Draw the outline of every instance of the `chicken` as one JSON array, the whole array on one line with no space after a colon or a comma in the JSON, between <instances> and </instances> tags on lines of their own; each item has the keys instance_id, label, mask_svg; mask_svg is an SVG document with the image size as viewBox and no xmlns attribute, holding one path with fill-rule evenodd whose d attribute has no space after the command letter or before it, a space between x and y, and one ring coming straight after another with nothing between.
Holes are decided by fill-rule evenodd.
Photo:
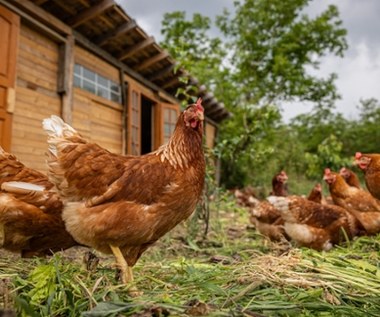
<instances>
[{"instance_id":1,"label":"chicken","mask_svg":"<svg viewBox=\"0 0 380 317\"><path fill-rule=\"evenodd\" d=\"M48 160L50 178L66 202L63 212L63 217L67 229L77 241L106 254L113 254L120 269L122 282L127 284L133 281L132 268L144 252L165 234L192 214L202 194L205 176L205 162L202 144L203 132L204 111L199 98L197 103L189 105L179 116L174 132L169 141L154 152L139 156L124 156L111 153L96 144L90 143L83 139L76 130L55 116L43 121L43 128L47 132L49 149Z\"/></svg>"},{"instance_id":2,"label":"chicken","mask_svg":"<svg viewBox=\"0 0 380 317\"><path fill-rule=\"evenodd\" d=\"M260 202L256 197L254 190L252 187L248 186L248 187L241 189L236 189L232 190L234 196L238 205L249 208L254 207Z\"/></svg>"},{"instance_id":3,"label":"chicken","mask_svg":"<svg viewBox=\"0 0 380 317\"><path fill-rule=\"evenodd\" d=\"M380 200L380 154L364 154L357 152L355 156L355 163L364 173L365 182L368 190L374 197Z\"/></svg>"},{"instance_id":4,"label":"chicken","mask_svg":"<svg viewBox=\"0 0 380 317\"><path fill-rule=\"evenodd\" d=\"M267 201L261 201L258 205L250 210L250 222L255 226L256 230L273 241L280 241L286 238L285 232L283 226L284 223L280 213L272 204Z\"/></svg>"},{"instance_id":5,"label":"chicken","mask_svg":"<svg viewBox=\"0 0 380 317\"><path fill-rule=\"evenodd\" d=\"M335 204L344 208L354 214L362 224L368 234L374 234L380 232L380 202L375 199L370 193L361 189L348 185L341 175L330 170L331 169L325 168L324 179L328 185L331 196Z\"/></svg>"},{"instance_id":6,"label":"chicken","mask_svg":"<svg viewBox=\"0 0 380 317\"><path fill-rule=\"evenodd\" d=\"M323 200L322 193L322 187L320 183L319 183L315 185L309 194L307 198L310 202L311 201L318 203L322 203L322 198Z\"/></svg>"},{"instance_id":7,"label":"chicken","mask_svg":"<svg viewBox=\"0 0 380 317\"><path fill-rule=\"evenodd\" d=\"M250 210L250 221L261 234L268 237L271 241L279 241L287 238L283 226L284 223L280 213L275 207L268 202L269 201L264 200L254 206ZM279 172L272 179L272 188L271 195L279 196L283 196L287 195L286 182L288 179L288 177L284 171Z\"/></svg>"},{"instance_id":8,"label":"chicken","mask_svg":"<svg viewBox=\"0 0 380 317\"><path fill-rule=\"evenodd\" d=\"M327 205L323 205L294 195L286 197L271 196L266 199L281 213L281 216L284 221L284 229L286 233L296 244L318 250L329 250L336 244L345 239L342 230L342 228L350 239L358 233L358 228L359 224L356 218L347 211L339 206Z\"/></svg>"},{"instance_id":9,"label":"chicken","mask_svg":"<svg viewBox=\"0 0 380 317\"><path fill-rule=\"evenodd\" d=\"M339 174L343 177L347 184L349 184L349 185L360 189L361 187L360 181L356 173L355 173L351 170L345 167L342 167L339 172Z\"/></svg>"},{"instance_id":10,"label":"chicken","mask_svg":"<svg viewBox=\"0 0 380 317\"><path fill-rule=\"evenodd\" d=\"M1 187L0 198L0 246L5 249L14 252L20 252L22 257L42 256L71 247L77 244L70 234L66 231L61 215L63 205L58 194L53 191L53 185L44 174L25 166L13 155L6 152L0 148L0 183Z\"/></svg>"},{"instance_id":11,"label":"chicken","mask_svg":"<svg viewBox=\"0 0 380 317\"><path fill-rule=\"evenodd\" d=\"M285 171L281 171L274 176L272 180L272 190L270 193L270 195L279 196L284 196L284 197L288 195L288 191L286 181L287 183L288 177Z\"/></svg>"}]
</instances>

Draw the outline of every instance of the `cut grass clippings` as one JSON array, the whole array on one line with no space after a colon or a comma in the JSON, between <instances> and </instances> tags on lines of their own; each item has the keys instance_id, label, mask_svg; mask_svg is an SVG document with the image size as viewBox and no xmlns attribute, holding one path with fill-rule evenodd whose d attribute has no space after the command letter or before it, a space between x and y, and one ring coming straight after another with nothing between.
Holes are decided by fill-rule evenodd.
<instances>
[{"instance_id":1,"label":"cut grass clippings","mask_svg":"<svg viewBox=\"0 0 380 317\"><path fill-rule=\"evenodd\" d=\"M230 212L220 211L207 240L199 241L185 235L187 229L181 226L144 254L134 269L136 286L145 294L136 298L129 297L126 287L115 281L113 258L100 255L100 263L96 271L88 273L81 261L86 249L69 250L47 259L22 259L5 252L0 262L0 301L3 308L17 310L17 316L85 316L89 317L102 316L319 316L380 316L380 270L379 265L380 237L361 237L344 246L339 246L328 252L322 252L272 243L252 230L247 230L248 218L245 211L237 209Z\"/></svg>"}]
</instances>

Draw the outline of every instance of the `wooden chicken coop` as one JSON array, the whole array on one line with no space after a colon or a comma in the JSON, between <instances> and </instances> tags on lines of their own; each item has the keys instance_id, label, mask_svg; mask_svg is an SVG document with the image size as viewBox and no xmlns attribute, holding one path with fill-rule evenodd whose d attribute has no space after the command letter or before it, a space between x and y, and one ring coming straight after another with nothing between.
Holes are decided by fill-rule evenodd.
<instances>
[{"instance_id":1,"label":"wooden chicken coop","mask_svg":"<svg viewBox=\"0 0 380 317\"><path fill-rule=\"evenodd\" d=\"M4 149L13 153L28 166L45 171L46 136L41 127L41 120L53 114L61 116L85 137L116 153L143 154L154 150L170 137L180 110L180 101L175 96L177 90L184 85L179 78L185 74L183 70L175 71L176 61L139 27L137 23L113 0L0 0L0 143ZM190 83L198 88L197 95L202 98L206 116L205 133L207 145L213 147L219 123L230 115L224 106L196 79L190 76Z\"/></svg>"}]
</instances>

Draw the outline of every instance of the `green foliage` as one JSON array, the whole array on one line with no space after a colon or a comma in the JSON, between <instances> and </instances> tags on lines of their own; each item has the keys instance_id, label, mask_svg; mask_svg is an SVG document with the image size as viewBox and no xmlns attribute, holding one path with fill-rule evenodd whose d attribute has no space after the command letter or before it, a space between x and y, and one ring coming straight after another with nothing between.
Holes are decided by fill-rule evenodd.
<instances>
[{"instance_id":1,"label":"green foliage","mask_svg":"<svg viewBox=\"0 0 380 317\"><path fill-rule=\"evenodd\" d=\"M317 108L315 112L323 115L338 97L334 82L337 75L331 74L325 78L319 78L311 74L309 70L318 68L321 58L328 54L342 56L347 46L345 38L346 32L342 25L337 8L331 5L318 16L311 18L303 13L310 0L246 0L234 2L236 11L232 14L226 11L214 21L200 14L194 14L192 19L187 19L185 12L173 12L165 15L162 23L163 45L179 62L179 67L182 67L213 91L218 100L223 101L233 116L220 127L219 143L214 154L222 160L222 184L227 187L241 186L261 180L271 178L281 165L301 172L303 155L296 153L293 149L316 153L318 145L328 136L323 129L312 135L312 143L308 138L309 134L302 133L302 128L308 132L314 132L318 130L312 117L299 118L299 125L295 127L296 131L287 130L281 123L280 104L285 101L306 101L313 102ZM224 35L223 43L220 37L211 36L211 30L216 28ZM187 88L178 92L186 97L191 88ZM334 126L330 124L331 129L340 137ZM261 168L270 164L270 168Z\"/></svg>"},{"instance_id":2,"label":"green foliage","mask_svg":"<svg viewBox=\"0 0 380 317\"><path fill-rule=\"evenodd\" d=\"M16 307L19 313L18 316L26 317L61 316L70 316L74 317L79 316L81 311L87 307L88 298L84 294L89 292L81 281L81 276L77 267L64 262L60 256L56 255L45 264L37 262L30 263L36 265L25 278L17 277L15 281L15 285L17 289L15 300Z\"/></svg>"},{"instance_id":3,"label":"green foliage","mask_svg":"<svg viewBox=\"0 0 380 317\"><path fill-rule=\"evenodd\" d=\"M234 78L244 99L259 104L266 104L286 100L294 100L294 98L316 102L332 101L336 99L336 91L334 83L335 75L331 74L327 79L313 77L307 70L308 67L317 68L321 57L327 54L342 56L347 44L345 39L346 31L342 26L336 6L330 6L318 16L312 19L301 12L311 0L275 0L271 1L261 0L246 0L244 1L235 1L236 14L231 18L228 12L218 18L217 24L226 37L230 38L229 47L232 51L231 62L235 69Z\"/></svg>"},{"instance_id":4,"label":"green foliage","mask_svg":"<svg viewBox=\"0 0 380 317\"><path fill-rule=\"evenodd\" d=\"M352 157L355 152L359 151L365 153L380 153L380 143L379 145L380 133L379 125L380 119L380 105L378 100L371 98L372 99L361 100L358 106L359 111L360 111L358 120L348 121L347 124L347 128L343 135L345 140L347 141L344 147L344 154Z\"/></svg>"},{"instance_id":5,"label":"green foliage","mask_svg":"<svg viewBox=\"0 0 380 317\"><path fill-rule=\"evenodd\" d=\"M307 170L306 172L308 176L313 178L317 178L321 176L321 171L328 167L329 168L336 171L339 170L342 166L346 166L350 164L350 160L342 158L342 153L343 143L339 141L335 135L331 135L324 140L319 146L316 154L306 153L305 155L305 159L307 166Z\"/></svg>"},{"instance_id":6,"label":"green foliage","mask_svg":"<svg viewBox=\"0 0 380 317\"><path fill-rule=\"evenodd\" d=\"M186 20L186 13L179 11L165 14L163 19L161 32L164 36L164 41L159 44L168 50L178 63L178 68L182 68L187 71L200 82L210 88L217 96L222 95L226 96L231 93L231 81L229 78L229 71L224 62L227 52L222 42L219 37L213 38L207 35L213 23L209 17L202 16L201 14L194 14L191 20ZM185 90L180 89L179 93L186 97L186 93L190 92L194 92L194 87L187 86ZM230 98L224 100L225 103L229 102Z\"/></svg>"},{"instance_id":7,"label":"green foliage","mask_svg":"<svg viewBox=\"0 0 380 317\"><path fill-rule=\"evenodd\" d=\"M274 132L275 124L279 122L280 116L278 108L271 106L258 107L256 106L244 106L236 109L235 113L236 119L228 121L221 132L221 142L216 146L215 151L216 155L221 158L223 167L222 182L229 188L241 185L240 184L249 182L251 176L252 166L252 162L256 162L256 164L260 164L264 162L267 155L275 151L268 141ZM239 120L242 124L237 127L235 120Z\"/></svg>"}]
</instances>

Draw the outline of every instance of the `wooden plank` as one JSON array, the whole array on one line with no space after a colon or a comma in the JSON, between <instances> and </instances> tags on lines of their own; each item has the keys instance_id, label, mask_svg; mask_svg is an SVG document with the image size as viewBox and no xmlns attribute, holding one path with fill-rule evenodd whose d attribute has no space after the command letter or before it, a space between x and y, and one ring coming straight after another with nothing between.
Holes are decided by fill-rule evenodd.
<instances>
[{"instance_id":1,"label":"wooden plank","mask_svg":"<svg viewBox=\"0 0 380 317\"><path fill-rule=\"evenodd\" d=\"M45 93L38 92L31 90L26 87L18 85L17 85L16 89L17 93L17 99L18 101L22 101L26 103L33 104L35 105L36 102L38 102L40 106L37 108L42 108L45 104L49 106L49 107L54 106L59 106L59 97L57 93L56 93L52 95Z\"/></svg>"},{"instance_id":2,"label":"wooden plank","mask_svg":"<svg viewBox=\"0 0 380 317\"><path fill-rule=\"evenodd\" d=\"M111 107L106 103L102 103L98 97L92 94L76 88L74 96L73 119L73 127L79 131L85 139L98 144L103 147L115 153L122 153L122 125L122 111L121 106L118 108Z\"/></svg>"},{"instance_id":3,"label":"wooden plank","mask_svg":"<svg viewBox=\"0 0 380 317\"><path fill-rule=\"evenodd\" d=\"M54 16L43 9L36 5L30 0L5 0L7 1L1 0L10 3L22 9L23 11L28 13L39 18L42 22L44 24L55 30L67 35L71 34L71 28Z\"/></svg>"},{"instance_id":4,"label":"wooden plank","mask_svg":"<svg viewBox=\"0 0 380 317\"><path fill-rule=\"evenodd\" d=\"M12 153L14 153L18 158L20 155L20 153L28 154L30 155L34 155L37 159L39 158L42 163L47 149L46 145L45 148L37 148L33 146L30 146L27 141L26 143L25 141L21 144L16 144L12 145Z\"/></svg>"},{"instance_id":5,"label":"wooden plank","mask_svg":"<svg viewBox=\"0 0 380 317\"><path fill-rule=\"evenodd\" d=\"M90 7L80 12L76 15L70 18L66 21L66 23L74 28L99 15L104 11L113 6L116 5L114 1L115 0L103 0L97 4Z\"/></svg>"},{"instance_id":6,"label":"wooden plank","mask_svg":"<svg viewBox=\"0 0 380 317\"><path fill-rule=\"evenodd\" d=\"M34 29L26 24L22 24L21 27L21 37L25 42L26 38L28 40L29 46L33 46L33 44L38 45L35 47L38 47L40 51L41 50L52 51L56 51L57 43L57 42L53 40L44 34L35 29Z\"/></svg>"},{"instance_id":7,"label":"wooden plank","mask_svg":"<svg viewBox=\"0 0 380 317\"><path fill-rule=\"evenodd\" d=\"M123 106L121 122L122 122L122 145L121 154L125 155L127 152L127 145L128 131L127 127L128 113L127 88L128 89L127 85L124 79L124 73L121 69L120 72L120 80L121 84L122 102Z\"/></svg>"},{"instance_id":8,"label":"wooden plank","mask_svg":"<svg viewBox=\"0 0 380 317\"><path fill-rule=\"evenodd\" d=\"M12 145L17 146L17 145L35 149L39 151L46 151L48 147L46 140L46 136L45 139L41 139L37 140L29 138L25 139L26 138L14 138L13 141Z\"/></svg>"},{"instance_id":9,"label":"wooden plank","mask_svg":"<svg viewBox=\"0 0 380 317\"><path fill-rule=\"evenodd\" d=\"M6 151L10 151L11 147L12 133L12 121L15 101L14 86L15 88L16 74L17 46L19 36L20 24L20 18L11 11L1 6L0 7L0 32L1 36L0 47L0 122L0 144Z\"/></svg>"},{"instance_id":10,"label":"wooden plank","mask_svg":"<svg viewBox=\"0 0 380 317\"><path fill-rule=\"evenodd\" d=\"M120 54L118 58L119 60L123 60L138 53L138 52L155 43L154 37L151 36L131 47L126 50Z\"/></svg>"},{"instance_id":11,"label":"wooden plank","mask_svg":"<svg viewBox=\"0 0 380 317\"><path fill-rule=\"evenodd\" d=\"M38 0L34 3L36 3L36 5L41 6L45 3L49 1L50 0Z\"/></svg>"},{"instance_id":12,"label":"wooden plank","mask_svg":"<svg viewBox=\"0 0 380 317\"><path fill-rule=\"evenodd\" d=\"M58 19L44 10L34 4L28 0L0 0L0 3L27 20L37 27L52 38L60 42L65 41L65 37L60 34L71 34L71 28L67 26L62 22Z\"/></svg>"},{"instance_id":13,"label":"wooden plank","mask_svg":"<svg viewBox=\"0 0 380 317\"><path fill-rule=\"evenodd\" d=\"M211 149L214 147L216 134L216 127L210 124L206 123L205 127L205 131L206 145Z\"/></svg>"},{"instance_id":14,"label":"wooden plank","mask_svg":"<svg viewBox=\"0 0 380 317\"><path fill-rule=\"evenodd\" d=\"M47 60L42 58L39 58L34 54L25 50L19 49L18 60L19 62L28 67L33 67L33 65L39 69L42 73L43 74L47 73L45 74L57 73L58 71L58 65Z\"/></svg>"},{"instance_id":15,"label":"wooden plank","mask_svg":"<svg viewBox=\"0 0 380 317\"><path fill-rule=\"evenodd\" d=\"M105 44L109 41L120 36L121 35L128 33L132 30L137 27L137 24L135 20L131 20L131 21L126 22L116 28L109 31L93 40L93 42L97 45L101 46Z\"/></svg>"},{"instance_id":16,"label":"wooden plank","mask_svg":"<svg viewBox=\"0 0 380 317\"><path fill-rule=\"evenodd\" d=\"M32 86L38 88L36 87L40 86L49 90L56 91L56 82L52 82L52 78L39 78L38 73L39 75L38 71L28 68L20 68L16 71L18 72L18 76L28 82L34 84L30 87L32 88Z\"/></svg>"},{"instance_id":17,"label":"wooden plank","mask_svg":"<svg viewBox=\"0 0 380 317\"><path fill-rule=\"evenodd\" d=\"M174 64L170 64L170 65L164 68L159 71L156 72L149 76L148 75L148 79L151 81L154 81L160 78L166 76L164 75L168 74L174 70L176 65Z\"/></svg>"},{"instance_id":18,"label":"wooden plank","mask_svg":"<svg viewBox=\"0 0 380 317\"><path fill-rule=\"evenodd\" d=\"M166 89L173 86L177 85L179 82L179 81L178 77L173 77L173 78L165 83L166 84L164 84L160 86L164 89Z\"/></svg>"},{"instance_id":19,"label":"wooden plank","mask_svg":"<svg viewBox=\"0 0 380 317\"><path fill-rule=\"evenodd\" d=\"M147 68L152 65L161 61L170 56L168 52L166 51L164 51L142 62L141 64L134 68L136 71L140 71Z\"/></svg>"},{"instance_id":20,"label":"wooden plank","mask_svg":"<svg viewBox=\"0 0 380 317\"><path fill-rule=\"evenodd\" d=\"M75 96L79 95L86 99L87 100L93 101L108 107L109 108L117 110L121 112L122 110L122 105L113 101L112 101L96 95L92 93L77 87L75 87L74 90L75 93L74 94Z\"/></svg>"},{"instance_id":21,"label":"wooden plank","mask_svg":"<svg viewBox=\"0 0 380 317\"><path fill-rule=\"evenodd\" d=\"M80 64L116 82L119 82L119 69L105 60L95 55L91 52L76 45L74 49L75 58L75 62Z\"/></svg>"},{"instance_id":22,"label":"wooden plank","mask_svg":"<svg viewBox=\"0 0 380 317\"><path fill-rule=\"evenodd\" d=\"M73 92L74 64L74 37L70 36L65 44L60 48L60 52L61 56L59 64L58 89L58 92L62 94L62 102L61 111L62 119L67 123L71 125L72 123Z\"/></svg>"}]
</instances>

